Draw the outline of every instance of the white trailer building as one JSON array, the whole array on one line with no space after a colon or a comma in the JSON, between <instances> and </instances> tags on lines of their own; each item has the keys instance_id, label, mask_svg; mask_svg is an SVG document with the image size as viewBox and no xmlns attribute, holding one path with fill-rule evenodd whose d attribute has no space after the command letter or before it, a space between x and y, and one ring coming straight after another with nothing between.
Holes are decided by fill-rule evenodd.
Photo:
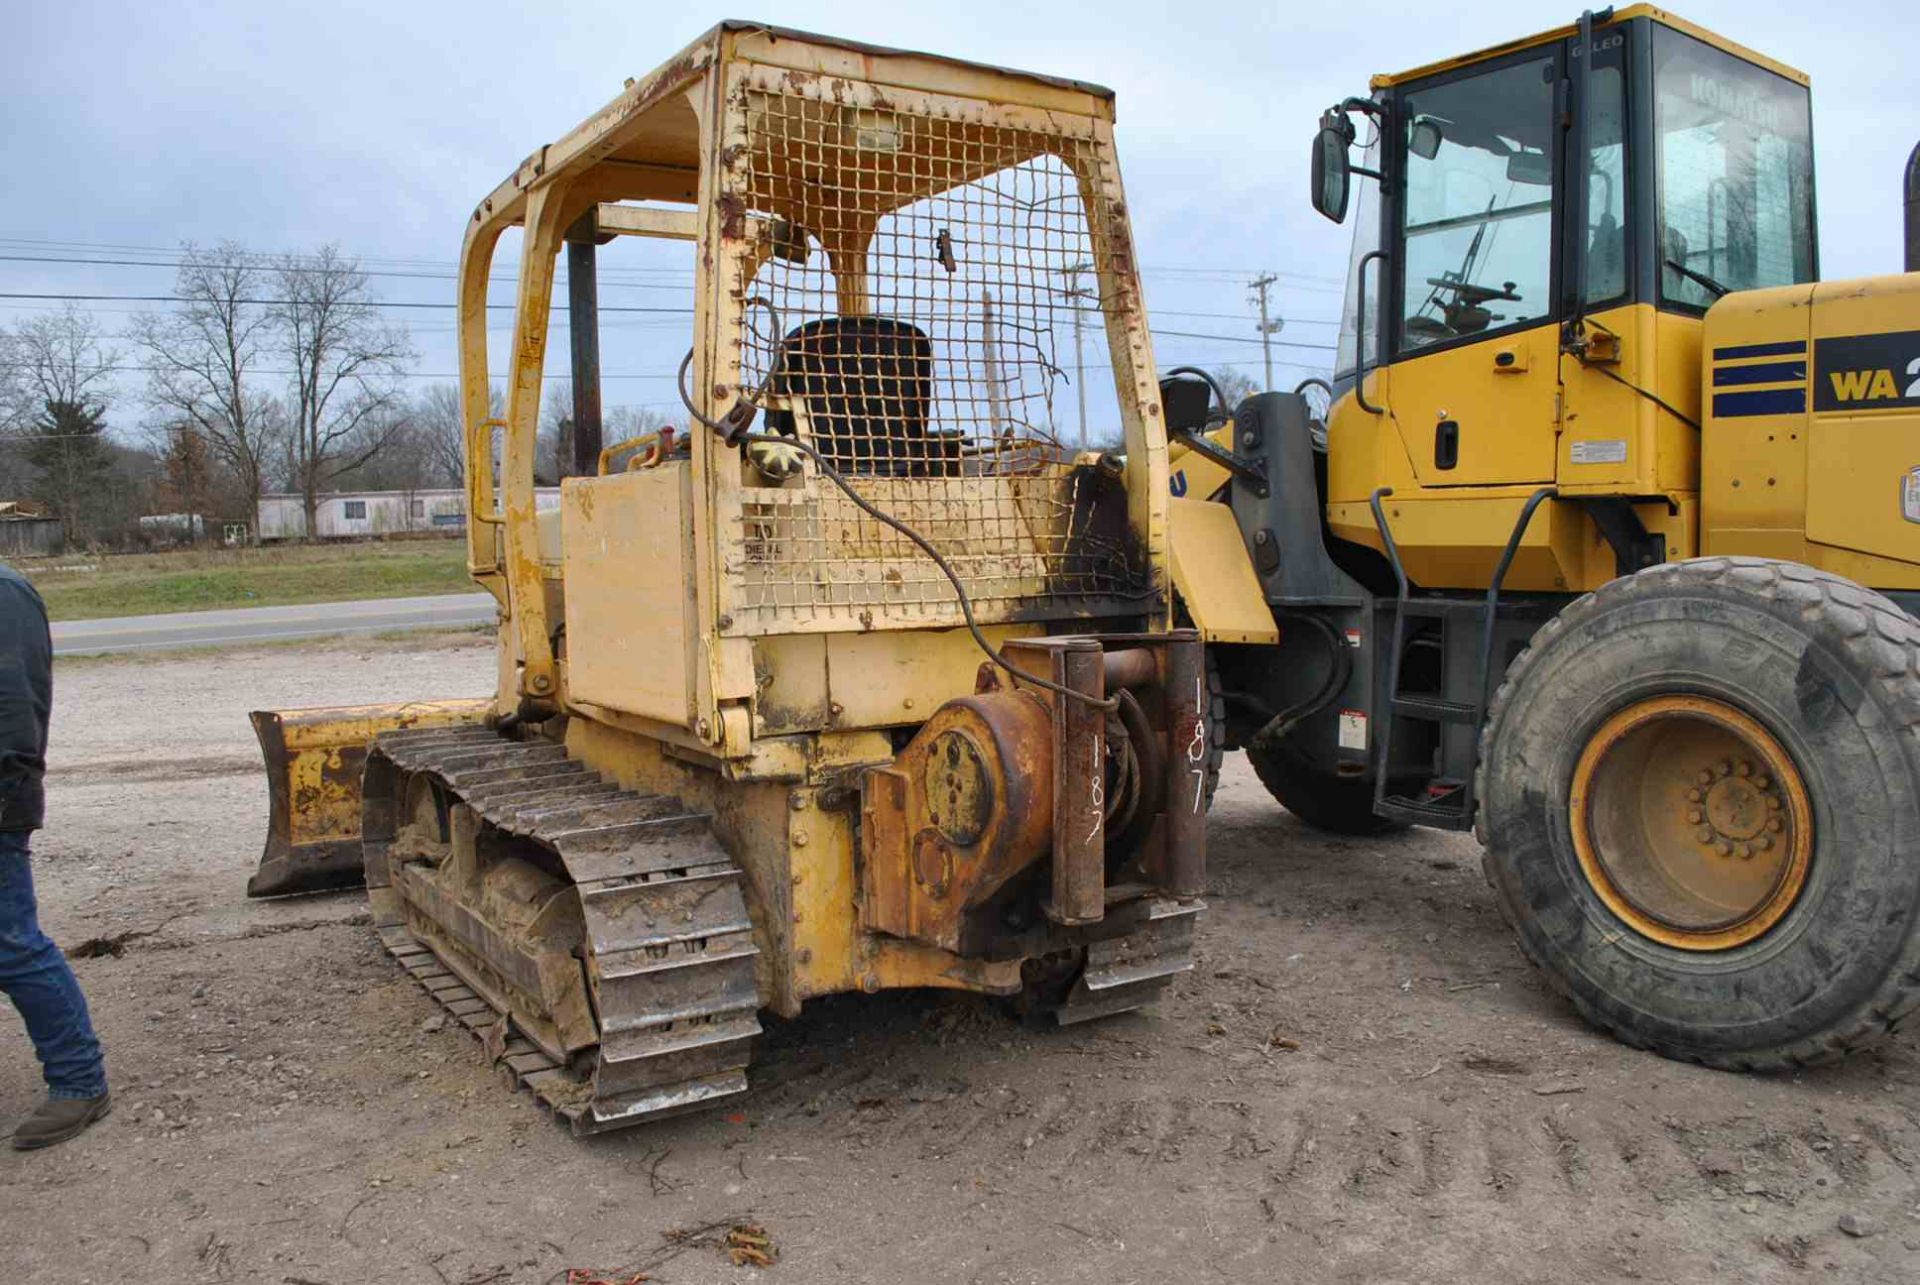
<instances>
[{"instance_id":1,"label":"white trailer building","mask_svg":"<svg viewBox=\"0 0 1920 1285\"><path fill-rule=\"evenodd\" d=\"M465 492L458 489L424 489L407 491L353 491L329 493L318 498L316 539L366 539L400 534L464 532L466 522ZM261 497L257 520L258 538L264 541L308 538L303 501L300 493L269 493ZM560 492L556 486L536 489L537 507L544 511L558 508Z\"/></svg>"}]
</instances>

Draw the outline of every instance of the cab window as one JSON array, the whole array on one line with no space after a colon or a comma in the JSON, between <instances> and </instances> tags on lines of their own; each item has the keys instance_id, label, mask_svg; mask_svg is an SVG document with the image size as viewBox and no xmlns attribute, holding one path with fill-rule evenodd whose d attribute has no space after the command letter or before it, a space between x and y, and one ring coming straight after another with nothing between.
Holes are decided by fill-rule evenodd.
<instances>
[{"instance_id":1,"label":"cab window","mask_svg":"<svg viewBox=\"0 0 1920 1285\"><path fill-rule=\"evenodd\" d=\"M1661 218L1661 293L1663 302L1691 309L1706 309L1721 293L1807 282L1815 279L1810 111L1807 89L1678 32L1656 26L1654 40L1655 110Z\"/></svg>"},{"instance_id":2,"label":"cab window","mask_svg":"<svg viewBox=\"0 0 1920 1285\"><path fill-rule=\"evenodd\" d=\"M1413 90L1404 97L1397 127L1404 161L1399 294L1401 310L1395 343L1400 354L1540 322L1551 314L1556 55L1548 54Z\"/></svg>"},{"instance_id":3,"label":"cab window","mask_svg":"<svg viewBox=\"0 0 1920 1285\"><path fill-rule=\"evenodd\" d=\"M1587 122L1589 127L1586 271L1584 302L1590 307L1605 304L1624 296L1628 286L1628 236L1625 151L1626 129L1626 97L1624 83L1624 36L1617 32L1605 48L1597 38L1587 92Z\"/></svg>"}]
</instances>

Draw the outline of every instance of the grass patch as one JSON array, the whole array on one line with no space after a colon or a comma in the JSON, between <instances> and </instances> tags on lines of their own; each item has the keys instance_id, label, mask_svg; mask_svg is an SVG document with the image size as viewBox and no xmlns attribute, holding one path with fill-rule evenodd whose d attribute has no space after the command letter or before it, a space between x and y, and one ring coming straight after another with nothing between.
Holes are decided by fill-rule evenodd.
<instances>
[{"instance_id":1,"label":"grass patch","mask_svg":"<svg viewBox=\"0 0 1920 1285\"><path fill-rule=\"evenodd\" d=\"M51 620L68 621L121 616L466 592L478 589L467 575L464 539L381 543L316 545L99 556L69 555L52 559L23 559L13 564L29 577L46 602Z\"/></svg>"},{"instance_id":2,"label":"grass patch","mask_svg":"<svg viewBox=\"0 0 1920 1285\"><path fill-rule=\"evenodd\" d=\"M56 656L54 662L57 672L84 666L146 665L170 661L201 661L232 655L243 646L247 652L300 650L315 653L377 649L416 652L462 648L491 642L496 628L490 624L352 633L300 638L272 638L233 644L171 648L133 652L86 653Z\"/></svg>"}]
</instances>

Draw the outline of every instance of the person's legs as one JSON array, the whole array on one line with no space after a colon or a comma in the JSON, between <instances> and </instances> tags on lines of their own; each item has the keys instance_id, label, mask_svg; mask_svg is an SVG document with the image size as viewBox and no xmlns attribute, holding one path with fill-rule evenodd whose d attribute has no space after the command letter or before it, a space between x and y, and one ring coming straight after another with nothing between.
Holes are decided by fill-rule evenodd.
<instances>
[{"instance_id":1,"label":"person's legs","mask_svg":"<svg viewBox=\"0 0 1920 1285\"><path fill-rule=\"evenodd\" d=\"M51 1100L97 1099L108 1091L103 1058L79 984L61 951L39 928L26 833L0 831L0 987L21 1014L43 1068Z\"/></svg>"}]
</instances>

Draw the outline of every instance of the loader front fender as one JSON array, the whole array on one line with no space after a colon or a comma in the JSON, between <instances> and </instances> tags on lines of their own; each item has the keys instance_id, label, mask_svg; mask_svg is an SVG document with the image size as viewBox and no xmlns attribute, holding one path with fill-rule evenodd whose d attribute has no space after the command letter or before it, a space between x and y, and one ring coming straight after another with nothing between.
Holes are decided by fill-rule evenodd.
<instances>
[{"instance_id":1,"label":"loader front fender","mask_svg":"<svg viewBox=\"0 0 1920 1285\"><path fill-rule=\"evenodd\" d=\"M373 705L251 712L250 717L262 750L268 785L269 811L268 832L260 865L246 886L249 897L279 896L355 886L363 882L361 839L361 779L368 746L377 734L398 729L462 726L484 722L495 710L491 697Z\"/></svg>"},{"instance_id":2,"label":"loader front fender","mask_svg":"<svg viewBox=\"0 0 1920 1285\"><path fill-rule=\"evenodd\" d=\"M1193 624L1207 643L1243 643L1272 645L1278 642L1278 628L1231 508L1226 504L1194 499L1173 499L1171 506L1171 568L1176 589Z\"/></svg>"}]
</instances>

